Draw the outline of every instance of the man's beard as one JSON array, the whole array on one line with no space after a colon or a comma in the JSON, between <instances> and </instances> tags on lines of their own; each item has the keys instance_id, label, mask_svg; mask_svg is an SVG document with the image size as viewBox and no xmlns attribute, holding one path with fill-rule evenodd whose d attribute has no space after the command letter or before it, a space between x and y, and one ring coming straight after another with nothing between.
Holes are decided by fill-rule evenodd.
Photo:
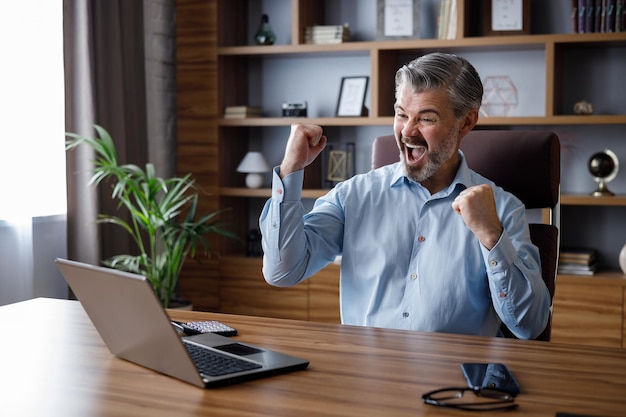
<instances>
[{"instance_id":1,"label":"man's beard","mask_svg":"<svg viewBox=\"0 0 626 417\"><path fill-rule=\"evenodd\" d=\"M456 151L456 147L459 133L457 129L448 140L442 143L438 149L431 151L429 147L426 155L427 161L425 165L421 167L410 166L406 164L404 151L401 154L402 161L405 162L405 169L408 177L413 181L420 182L427 180L437 172L445 162L446 162L453 156Z\"/></svg>"}]
</instances>

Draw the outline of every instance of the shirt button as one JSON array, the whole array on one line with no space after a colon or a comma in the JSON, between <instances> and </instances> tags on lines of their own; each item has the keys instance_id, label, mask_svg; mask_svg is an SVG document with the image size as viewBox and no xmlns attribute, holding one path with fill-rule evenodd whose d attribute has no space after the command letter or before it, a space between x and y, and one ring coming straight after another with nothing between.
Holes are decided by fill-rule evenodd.
<instances>
[{"instance_id":1,"label":"shirt button","mask_svg":"<svg viewBox=\"0 0 626 417\"><path fill-rule=\"evenodd\" d=\"M407 312L405 312L401 315L405 318L409 317L409 313Z\"/></svg>"},{"instance_id":2,"label":"shirt button","mask_svg":"<svg viewBox=\"0 0 626 417\"><path fill-rule=\"evenodd\" d=\"M412 274L411 277L411 279L415 280L417 277L417 275L416 274Z\"/></svg>"},{"instance_id":3,"label":"shirt button","mask_svg":"<svg viewBox=\"0 0 626 417\"><path fill-rule=\"evenodd\" d=\"M418 239L419 242L423 242L425 241L425 237L423 236L419 236Z\"/></svg>"},{"instance_id":4,"label":"shirt button","mask_svg":"<svg viewBox=\"0 0 626 417\"><path fill-rule=\"evenodd\" d=\"M283 190L281 189L277 189L276 192L279 196L280 195L283 193Z\"/></svg>"},{"instance_id":5,"label":"shirt button","mask_svg":"<svg viewBox=\"0 0 626 417\"><path fill-rule=\"evenodd\" d=\"M500 292L499 295L500 298L506 298L507 294L503 292Z\"/></svg>"},{"instance_id":6,"label":"shirt button","mask_svg":"<svg viewBox=\"0 0 626 417\"><path fill-rule=\"evenodd\" d=\"M490 265L494 267L498 265L498 262L496 260L492 260L491 262L490 260Z\"/></svg>"}]
</instances>

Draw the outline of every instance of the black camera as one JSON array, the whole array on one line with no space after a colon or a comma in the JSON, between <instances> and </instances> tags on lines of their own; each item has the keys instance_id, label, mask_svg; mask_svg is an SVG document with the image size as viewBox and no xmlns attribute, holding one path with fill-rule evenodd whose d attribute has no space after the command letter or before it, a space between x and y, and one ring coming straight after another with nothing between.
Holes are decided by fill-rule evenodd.
<instances>
[{"instance_id":1,"label":"black camera","mask_svg":"<svg viewBox=\"0 0 626 417\"><path fill-rule=\"evenodd\" d=\"M307 104L306 100L301 102L286 102L282 104L282 117L307 117Z\"/></svg>"}]
</instances>

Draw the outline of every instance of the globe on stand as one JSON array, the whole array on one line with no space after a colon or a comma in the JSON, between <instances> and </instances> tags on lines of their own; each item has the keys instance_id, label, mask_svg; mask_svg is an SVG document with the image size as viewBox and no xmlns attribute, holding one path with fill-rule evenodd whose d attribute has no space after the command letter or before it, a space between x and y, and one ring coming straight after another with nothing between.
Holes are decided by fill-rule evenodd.
<instances>
[{"instance_id":1,"label":"globe on stand","mask_svg":"<svg viewBox=\"0 0 626 417\"><path fill-rule=\"evenodd\" d=\"M614 196L614 193L607 189L606 184L615 178L619 169L619 162L616 154L612 151L606 148L603 152L599 152L592 155L589 160L588 165L589 172L593 175L594 179L598 184L598 188L591 194L596 197L605 196Z\"/></svg>"}]
</instances>

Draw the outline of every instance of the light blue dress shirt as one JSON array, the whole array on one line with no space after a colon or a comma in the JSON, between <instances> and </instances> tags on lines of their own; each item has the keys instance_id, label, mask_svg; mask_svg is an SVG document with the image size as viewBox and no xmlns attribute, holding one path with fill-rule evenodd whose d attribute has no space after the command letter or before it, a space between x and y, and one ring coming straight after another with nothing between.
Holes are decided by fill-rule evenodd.
<instances>
[{"instance_id":1,"label":"light blue dress shirt","mask_svg":"<svg viewBox=\"0 0 626 417\"><path fill-rule=\"evenodd\" d=\"M550 309L550 295L541 277L539 250L531 244L524 206L518 199L470 169L459 151L461 164L453 183L447 188L433 195L418 183L407 178L402 163L385 166L342 182L316 201L312 210L306 215L301 202L303 171L292 173L281 180L275 167L273 175L272 195L265 205L260 217L264 254L263 273L267 282L276 286L292 286L313 275L341 254L340 295L341 319L344 324L427 331L496 336L503 321L518 338L537 337L546 326ZM497 212L504 228L502 236L490 252L483 246L450 205L464 188L484 183L490 184L494 190Z\"/></svg>"}]
</instances>

